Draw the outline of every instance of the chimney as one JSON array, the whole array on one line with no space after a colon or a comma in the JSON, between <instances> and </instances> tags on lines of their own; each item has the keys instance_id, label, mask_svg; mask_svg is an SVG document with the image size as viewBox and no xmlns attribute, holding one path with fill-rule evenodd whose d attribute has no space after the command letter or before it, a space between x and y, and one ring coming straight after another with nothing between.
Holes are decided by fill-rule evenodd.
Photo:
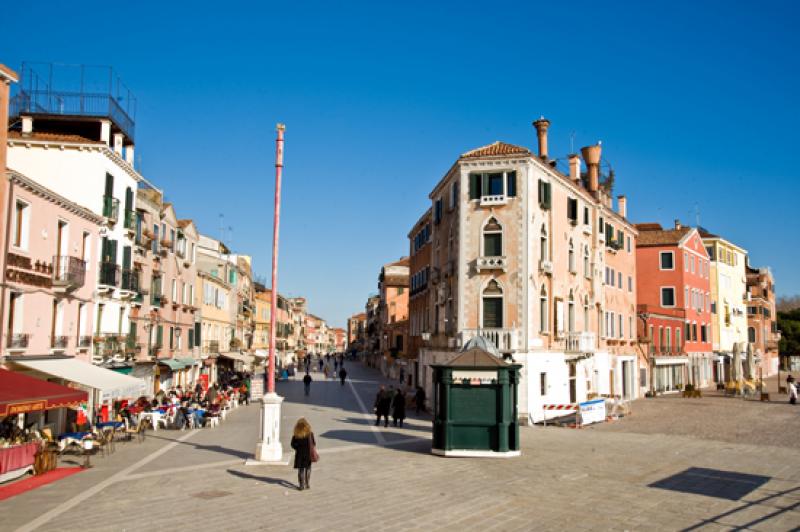
<instances>
[{"instance_id":1,"label":"chimney","mask_svg":"<svg viewBox=\"0 0 800 532\"><path fill-rule=\"evenodd\" d=\"M599 141L598 144L581 148L581 153L587 166L587 172L588 190L593 193L599 192L599 167L601 156L601 145Z\"/></svg>"},{"instance_id":2,"label":"chimney","mask_svg":"<svg viewBox=\"0 0 800 532\"><path fill-rule=\"evenodd\" d=\"M123 143L124 135L121 133L115 133L113 136L113 148L114 152L121 156L123 149Z\"/></svg>"},{"instance_id":3,"label":"chimney","mask_svg":"<svg viewBox=\"0 0 800 532\"><path fill-rule=\"evenodd\" d=\"M100 138L101 142L103 142L107 145L111 146L111 122L108 120L100 120L101 128Z\"/></svg>"},{"instance_id":4,"label":"chimney","mask_svg":"<svg viewBox=\"0 0 800 532\"><path fill-rule=\"evenodd\" d=\"M619 195L617 199L618 199L618 213L622 218L627 218L627 203L625 195Z\"/></svg>"},{"instance_id":5,"label":"chimney","mask_svg":"<svg viewBox=\"0 0 800 532\"><path fill-rule=\"evenodd\" d=\"M21 132L23 136L31 136L33 129L33 118L29 116L21 116L22 122L22 130Z\"/></svg>"},{"instance_id":6,"label":"chimney","mask_svg":"<svg viewBox=\"0 0 800 532\"><path fill-rule=\"evenodd\" d=\"M546 161L548 158L548 152L547 131L550 125L550 121L542 117L531 124L536 128L538 141L538 153L540 158Z\"/></svg>"},{"instance_id":7,"label":"chimney","mask_svg":"<svg viewBox=\"0 0 800 532\"><path fill-rule=\"evenodd\" d=\"M580 156L577 154L571 154L568 156L569 162L569 177L575 184L579 184L581 177L580 173L581 167Z\"/></svg>"},{"instance_id":8,"label":"chimney","mask_svg":"<svg viewBox=\"0 0 800 532\"><path fill-rule=\"evenodd\" d=\"M125 147L125 159L128 164L132 167L134 166L134 153L135 153L133 144L129 144L129 145Z\"/></svg>"},{"instance_id":9,"label":"chimney","mask_svg":"<svg viewBox=\"0 0 800 532\"><path fill-rule=\"evenodd\" d=\"M674 222L674 227L676 230L680 230L682 227L682 225L679 219L675 219Z\"/></svg>"}]
</instances>

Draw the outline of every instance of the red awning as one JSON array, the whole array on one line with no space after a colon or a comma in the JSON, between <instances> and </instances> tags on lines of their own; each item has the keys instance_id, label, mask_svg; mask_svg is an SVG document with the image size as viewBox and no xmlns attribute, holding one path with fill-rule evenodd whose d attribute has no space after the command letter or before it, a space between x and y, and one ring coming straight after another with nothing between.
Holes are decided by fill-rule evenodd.
<instances>
[{"instance_id":1,"label":"red awning","mask_svg":"<svg viewBox=\"0 0 800 532\"><path fill-rule=\"evenodd\" d=\"M82 402L86 402L88 397L86 392L74 389L61 385L38 379L19 373L0 368L0 417L17 414L51 409L62 407L73 407Z\"/></svg>"}]
</instances>

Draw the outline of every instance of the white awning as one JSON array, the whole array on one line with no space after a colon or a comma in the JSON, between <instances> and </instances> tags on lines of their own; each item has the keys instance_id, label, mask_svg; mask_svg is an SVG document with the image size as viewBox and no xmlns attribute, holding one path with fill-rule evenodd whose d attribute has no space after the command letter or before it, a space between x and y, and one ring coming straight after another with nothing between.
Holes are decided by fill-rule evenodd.
<instances>
[{"instance_id":1,"label":"white awning","mask_svg":"<svg viewBox=\"0 0 800 532\"><path fill-rule=\"evenodd\" d=\"M101 394L101 401L123 398L133 398L145 394L146 384L144 380L126 375L75 359L66 358L62 359L16 360L14 362L31 369L99 390Z\"/></svg>"},{"instance_id":2,"label":"white awning","mask_svg":"<svg viewBox=\"0 0 800 532\"><path fill-rule=\"evenodd\" d=\"M242 364L248 365L252 364L254 360L252 356L236 352L227 352L223 353L219 353L221 358L225 358L239 362L244 363Z\"/></svg>"},{"instance_id":3,"label":"white awning","mask_svg":"<svg viewBox=\"0 0 800 532\"><path fill-rule=\"evenodd\" d=\"M258 357L263 358L267 358L269 354L267 350L261 349L256 349L254 353L255 356Z\"/></svg>"},{"instance_id":4,"label":"white awning","mask_svg":"<svg viewBox=\"0 0 800 532\"><path fill-rule=\"evenodd\" d=\"M656 365L684 365L688 364L688 357L682 356L662 356L664 357L655 356L653 358Z\"/></svg>"}]
</instances>

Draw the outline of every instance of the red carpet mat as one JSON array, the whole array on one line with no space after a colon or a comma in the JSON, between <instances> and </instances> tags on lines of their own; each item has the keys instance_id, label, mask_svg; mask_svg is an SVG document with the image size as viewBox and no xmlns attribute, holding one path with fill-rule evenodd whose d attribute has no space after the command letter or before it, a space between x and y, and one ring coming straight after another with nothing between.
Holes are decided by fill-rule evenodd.
<instances>
[{"instance_id":1,"label":"red carpet mat","mask_svg":"<svg viewBox=\"0 0 800 532\"><path fill-rule=\"evenodd\" d=\"M72 467L68 468L58 468L39 476L29 477L12 483L7 485L0 485L0 501L4 500L53 482L82 471L81 467Z\"/></svg>"}]
</instances>

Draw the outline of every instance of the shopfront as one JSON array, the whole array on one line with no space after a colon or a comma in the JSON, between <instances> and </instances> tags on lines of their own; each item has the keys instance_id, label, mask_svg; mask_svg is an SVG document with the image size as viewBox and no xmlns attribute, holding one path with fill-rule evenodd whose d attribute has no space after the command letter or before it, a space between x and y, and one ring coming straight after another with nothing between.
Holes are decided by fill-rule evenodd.
<instances>
[{"instance_id":1,"label":"shopfront","mask_svg":"<svg viewBox=\"0 0 800 532\"><path fill-rule=\"evenodd\" d=\"M654 389L656 393L667 393L676 392L682 389L687 382L688 357L655 357L654 376Z\"/></svg>"}]
</instances>

